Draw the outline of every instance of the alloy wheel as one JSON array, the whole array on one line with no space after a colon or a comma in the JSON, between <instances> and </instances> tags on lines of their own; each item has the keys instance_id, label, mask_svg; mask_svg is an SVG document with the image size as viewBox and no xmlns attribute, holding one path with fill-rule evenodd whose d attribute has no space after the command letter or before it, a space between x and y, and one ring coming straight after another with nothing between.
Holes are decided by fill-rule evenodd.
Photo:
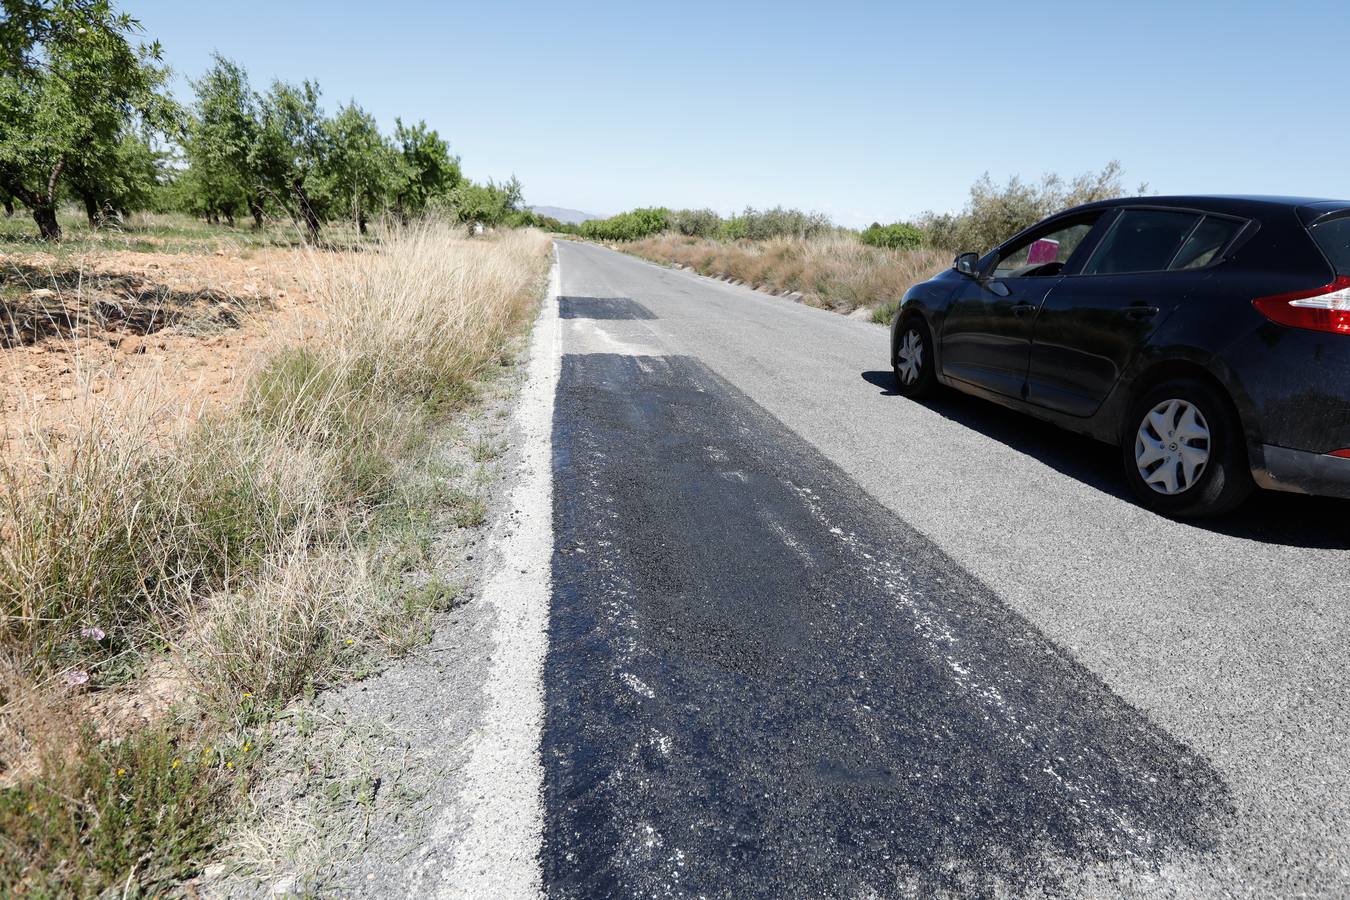
<instances>
[{"instance_id":1,"label":"alloy wheel","mask_svg":"<svg viewBox=\"0 0 1350 900\"><path fill-rule=\"evenodd\" d=\"M911 328L904 335L897 356L897 372L903 384L911 385L918 381L922 368L924 352L923 339L916 329Z\"/></svg>"},{"instance_id":2,"label":"alloy wheel","mask_svg":"<svg viewBox=\"0 0 1350 900\"><path fill-rule=\"evenodd\" d=\"M1135 444L1135 461L1141 478L1153 491L1170 496L1182 493L1196 484L1209 462L1212 448L1211 431L1201 411L1192 403L1179 399L1170 399L1160 403L1145 415L1137 432Z\"/></svg>"}]
</instances>

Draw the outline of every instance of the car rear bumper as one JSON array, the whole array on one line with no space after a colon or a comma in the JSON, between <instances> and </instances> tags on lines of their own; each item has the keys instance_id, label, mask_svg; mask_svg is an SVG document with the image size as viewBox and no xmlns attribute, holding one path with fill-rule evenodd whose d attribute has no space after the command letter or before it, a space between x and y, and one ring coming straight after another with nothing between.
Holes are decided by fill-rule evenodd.
<instances>
[{"instance_id":1,"label":"car rear bumper","mask_svg":"<svg viewBox=\"0 0 1350 900\"><path fill-rule=\"evenodd\" d=\"M1267 489L1350 499L1350 459L1262 444L1252 455L1252 474L1258 485Z\"/></svg>"}]
</instances>

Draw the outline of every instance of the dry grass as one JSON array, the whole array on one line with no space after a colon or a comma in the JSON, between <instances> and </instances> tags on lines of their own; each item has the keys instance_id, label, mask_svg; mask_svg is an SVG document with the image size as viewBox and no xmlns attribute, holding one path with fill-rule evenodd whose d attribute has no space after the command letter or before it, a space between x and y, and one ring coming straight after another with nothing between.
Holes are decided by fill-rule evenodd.
<instances>
[{"instance_id":1,"label":"dry grass","mask_svg":"<svg viewBox=\"0 0 1350 900\"><path fill-rule=\"evenodd\" d=\"M246 750L194 762L198 790L158 771L205 741L251 747L249 731L295 695L352 674L372 646L397 651L411 645L453 593L433 583L404 584L416 552L406 524L430 507L454 506L459 497L437 496L436 481L423 478L432 428L471 397L473 382L497 362L536 304L547 265L548 238L537 232L512 232L489 240L465 241L447 227L426 225L387 235L378 250L349 255L314 253L309 293L318 298L318 314L300 343L279 347L259 363L237 403L201 418L147 401L157 392L103 393L57 441L40 426L23 436L0 463L0 661L4 662L0 718L22 724L0 730L0 775L15 783L0 799L0 893L28 890L90 894L128 878L145 888L190 873L209 844L222 791L245 768ZM160 664L172 666L192 690L151 727L135 735L93 734L100 698ZM191 837L171 852L163 848L164 803L172 805L175 829ZM112 758L136 761L110 783L99 765ZM471 522L482 510L468 501L456 514ZM56 807L38 801L56 792L69 801ZM110 836L97 829L110 820L124 823Z\"/></svg>"},{"instance_id":2,"label":"dry grass","mask_svg":"<svg viewBox=\"0 0 1350 900\"><path fill-rule=\"evenodd\" d=\"M890 250L864 245L853 236L839 234L805 239L777 238L768 240L728 242L666 234L617 246L621 249L663 264L677 263L705 275L729 278L778 293L799 293L805 303L847 314L859 309L882 310L875 317L887 316L909 286L932 276L950 263L946 253L930 250Z\"/></svg>"}]
</instances>

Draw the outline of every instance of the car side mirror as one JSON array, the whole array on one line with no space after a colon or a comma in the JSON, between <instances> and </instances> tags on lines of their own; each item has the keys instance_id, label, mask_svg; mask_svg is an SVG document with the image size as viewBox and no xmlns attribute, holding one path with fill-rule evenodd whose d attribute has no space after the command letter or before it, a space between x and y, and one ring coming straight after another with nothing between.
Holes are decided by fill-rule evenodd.
<instances>
[{"instance_id":1,"label":"car side mirror","mask_svg":"<svg viewBox=\"0 0 1350 900\"><path fill-rule=\"evenodd\" d=\"M971 252L962 253L955 257L953 268L959 273L967 277L973 278L977 277L977 271L979 258L978 254Z\"/></svg>"}]
</instances>

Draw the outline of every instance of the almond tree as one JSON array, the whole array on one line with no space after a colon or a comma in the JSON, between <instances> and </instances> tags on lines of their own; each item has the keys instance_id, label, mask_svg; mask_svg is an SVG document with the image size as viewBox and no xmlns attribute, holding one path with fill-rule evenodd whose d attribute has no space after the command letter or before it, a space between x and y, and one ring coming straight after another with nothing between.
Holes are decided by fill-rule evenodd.
<instances>
[{"instance_id":1,"label":"almond tree","mask_svg":"<svg viewBox=\"0 0 1350 900\"><path fill-rule=\"evenodd\" d=\"M90 174L115 163L124 137L136 122L158 129L172 128L176 108L161 91L166 76L158 43L133 47L127 37L141 29L138 22L124 14L115 13L109 3L74 0L5 0L6 19L0 33L0 57L5 67L0 72L0 190L29 207L43 239L59 241L62 233L56 216L63 176L73 173Z\"/></svg>"},{"instance_id":2,"label":"almond tree","mask_svg":"<svg viewBox=\"0 0 1350 900\"><path fill-rule=\"evenodd\" d=\"M397 163L393 176L392 201L396 213L402 221L425 212L433 198L447 196L464 181L459 157L450 155L448 143L441 138L436 130L428 128L420 119L415 125L405 126L401 119L395 119L394 143L398 153Z\"/></svg>"},{"instance_id":3,"label":"almond tree","mask_svg":"<svg viewBox=\"0 0 1350 900\"><path fill-rule=\"evenodd\" d=\"M335 116L324 123L328 141L322 179L326 196L331 199L333 207L348 213L356 224L360 234L366 234L369 215L386 203L395 175L396 158L393 150L381 135L375 119L352 101L340 109Z\"/></svg>"},{"instance_id":4,"label":"almond tree","mask_svg":"<svg viewBox=\"0 0 1350 900\"><path fill-rule=\"evenodd\" d=\"M322 178L324 165L329 152L329 136L318 101L320 92L317 84L306 80L299 87L277 81L261 102L260 125L257 137L248 155L249 166L264 191L304 223L311 240L318 240L323 220Z\"/></svg>"},{"instance_id":5,"label":"almond tree","mask_svg":"<svg viewBox=\"0 0 1350 900\"><path fill-rule=\"evenodd\" d=\"M236 208L245 204L259 229L263 223L263 207L258 176L250 163L250 152L260 137L259 102L242 67L218 54L214 54L212 67L199 79L192 82L196 97L184 147L189 166L189 187L193 206L212 221L222 216L232 225Z\"/></svg>"}]
</instances>

